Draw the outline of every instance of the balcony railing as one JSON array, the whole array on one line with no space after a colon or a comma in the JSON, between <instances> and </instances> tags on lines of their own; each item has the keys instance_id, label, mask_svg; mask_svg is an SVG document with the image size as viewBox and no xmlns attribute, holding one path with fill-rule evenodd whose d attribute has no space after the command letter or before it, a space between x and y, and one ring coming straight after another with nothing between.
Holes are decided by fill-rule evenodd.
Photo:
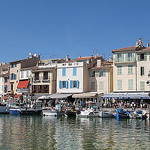
<instances>
[{"instance_id":1,"label":"balcony railing","mask_svg":"<svg viewBox=\"0 0 150 150\"><path fill-rule=\"evenodd\" d=\"M33 77L33 81L34 83L38 83L45 82L43 83L47 82L50 82L50 77L46 76L42 76L44 77L40 77L36 78L38 77Z\"/></svg>"}]
</instances>

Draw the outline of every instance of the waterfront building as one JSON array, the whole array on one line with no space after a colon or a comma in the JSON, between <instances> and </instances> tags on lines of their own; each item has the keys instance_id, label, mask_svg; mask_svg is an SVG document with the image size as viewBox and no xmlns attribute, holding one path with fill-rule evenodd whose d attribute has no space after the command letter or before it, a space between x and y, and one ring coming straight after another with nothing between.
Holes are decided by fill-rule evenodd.
<instances>
[{"instance_id":1,"label":"waterfront building","mask_svg":"<svg viewBox=\"0 0 150 150\"><path fill-rule=\"evenodd\" d=\"M92 81L89 76L89 71L92 67L96 66L98 59L99 61L103 61L105 60L101 57L103 56L94 55L96 56L83 57L79 56L78 58L71 60L67 59L69 58L67 57L65 62L57 65L57 93L61 93L72 94L72 98L86 100L93 99L97 99L98 95L98 92L94 90L95 91L91 90L91 85L88 84L93 83L90 81ZM97 84L95 80L95 84L94 86L98 85Z\"/></svg>"},{"instance_id":2,"label":"waterfront building","mask_svg":"<svg viewBox=\"0 0 150 150\"><path fill-rule=\"evenodd\" d=\"M0 100L4 101L3 100L6 95L7 95L9 87L9 64L3 63L1 63L0 66Z\"/></svg>"},{"instance_id":3,"label":"waterfront building","mask_svg":"<svg viewBox=\"0 0 150 150\"><path fill-rule=\"evenodd\" d=\"M30 57L26 59L18 60L10 62L10 89L11 93L16 95L17 94L19 93L20 94L28 92L28 89L30 85L29 82L30 78L29 74L30 74L29 68L32 67L36 66L37 62L40 60L40 56L35 54L34 55L30 54Z\"/></svg>"},{"instance_id":4,"label":"waterfront building","mask_svg":"<svg viewBox=\"0 0 150 150\"><path fill-rule=\"evenodd\" d=\"M149 44L146 48L143 44L143 42L140 37L139 42L136 42L136 46L133 46L124 48L116 49L112 51L113 55L113 70L114 92L144 92L149 91L149 82L150 78L149 73L150 69L149 68L149 64L150 58L149 60L150 55L150 51Z\"/></svg>"},{"instance_id":5,"label":"waterfront building","mask_svg":"<svg viewBox=\"0 0 150 150\"><path fill-rule=\"evenodd\" d=\"M104 94L109 93L113 91L113 65L112 67L113 62L111 58L110 57L109 61L104 60L102 59L98 59L96 65L89 69L89 87L91 92L96 92L97 94L106 93Z\"/></svg>"},{"instance_id":6,"label":"waterfront building","mask_svg":"<svg viewBox=\"0 0 150 150\"><path fill-rule=\"evenodd\" d=\"M51 94L56 93L56 84L57 74L57 70L56 68L58 63L60 63L64 61L63 59L58 58L56 59L52 59L40 60L38 63L37 67L33 68L32 71L32 92L36 94Z\"/></svg>"}]
</instances>

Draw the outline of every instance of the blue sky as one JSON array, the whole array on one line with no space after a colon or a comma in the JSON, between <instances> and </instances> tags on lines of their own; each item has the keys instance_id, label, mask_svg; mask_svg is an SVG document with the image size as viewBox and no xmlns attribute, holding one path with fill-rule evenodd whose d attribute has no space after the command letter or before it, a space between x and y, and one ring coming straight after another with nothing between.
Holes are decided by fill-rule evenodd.
<instances>
[{"instance_id":1,"label":"blue sky","mask_svg":"<svg viewBox=\"0 0 150 150\"><path fill-rule=\"evenodd\" d=\"M150 40L150 22L149 18L150 12L150 0L77 0L0 0L0 51L1 53L0 62L8 62L13 60L26 58L30 52L40 54L42 59L57 58L64 58L68 54L72 59L80 56L89 56L93 54L93 48L100 55L107 57L111 54L112 49L131 46L135 45L136 40L140 37L144 40L145 44Z\"/></svg>"}]
</instances>

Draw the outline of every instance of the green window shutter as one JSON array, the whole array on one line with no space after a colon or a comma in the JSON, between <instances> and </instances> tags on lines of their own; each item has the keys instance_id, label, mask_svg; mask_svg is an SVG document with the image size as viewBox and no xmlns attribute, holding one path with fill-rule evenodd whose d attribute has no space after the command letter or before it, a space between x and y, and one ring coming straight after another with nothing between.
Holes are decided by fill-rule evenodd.
<instances>
[{"instance_id":1,"label":"green window shutter","mask_svg":"<svg viewBox=\"0 0 150 150\"><path fill-rule=\"evenodd\" d=\"M117 54L115 54L115 62L119 62L117 60Z\"/></svg>"},{"instance_id":2,"label":"green window shutter","mask_svg":"<svg viewBox=\"0 0 150 150\"><path fill-rule=\"evenodd\" d=\"M147 53L144 53L144 61L147 61Z\"/></svg>"},{"instance_id":3,"label":"green window shutter","mask_svg":"<svg viewBox=\"0 0 150 150\"><path fill-rule=\"evenodd\" d=\"M121 54L121 62L124 62L124 54L125 53Z\"/></svg>"},{"instance_id":4,"label":"green window shutter","mask_svg":"<svg viewBox=\"0 0 150 150\"><path fill-rule=\"evenodd\" d=\"M126 62L128 62L128 53L126 53Z\"/></svg>"},{"instance_id":5,"label":"green window shutter","mask_svg":"<svg viewBox=\"0 0 150 150\"><path fill-rule=\"evenodd\" d=\"M132 53L132 61L134 61L135 53Z\"/></svg>"},{"instance_id":6,"label":"green window shutter","mask_svg":"<svg viewBox=\"0 0 150 150\"><path fill-rule=\"evenodd\" d=\"M122 80L117 80L117 84L118 90L121 90L122 88Z\"/></svg>"}]
</instances>

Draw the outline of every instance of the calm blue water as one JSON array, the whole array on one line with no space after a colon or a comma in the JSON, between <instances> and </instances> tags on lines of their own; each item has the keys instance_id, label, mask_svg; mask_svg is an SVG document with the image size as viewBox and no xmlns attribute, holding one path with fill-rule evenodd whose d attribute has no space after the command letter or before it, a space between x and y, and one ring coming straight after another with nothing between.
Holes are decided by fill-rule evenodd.
<instances>
[{"instance_id":1,"label":"calm blue water","mask_svg":"<svg viewBox=\"0 0 150 150\"><path fill-rule=\"evenodd\" d=\"M0 115L0 149L10 149L19 150L17 149L26 150L49 150L53 149L64 150L74 150L78 149L80 150L109 149L119 149L117 150L124 149L135 149L139 150L142 149L146 150L150 150L150 122L145 120L134 120L132 119L116 121L115 119L87 118L78 119L74 118L57 118L37 116L18 116L4 115Z\"/></svg>"}]
</instances>

